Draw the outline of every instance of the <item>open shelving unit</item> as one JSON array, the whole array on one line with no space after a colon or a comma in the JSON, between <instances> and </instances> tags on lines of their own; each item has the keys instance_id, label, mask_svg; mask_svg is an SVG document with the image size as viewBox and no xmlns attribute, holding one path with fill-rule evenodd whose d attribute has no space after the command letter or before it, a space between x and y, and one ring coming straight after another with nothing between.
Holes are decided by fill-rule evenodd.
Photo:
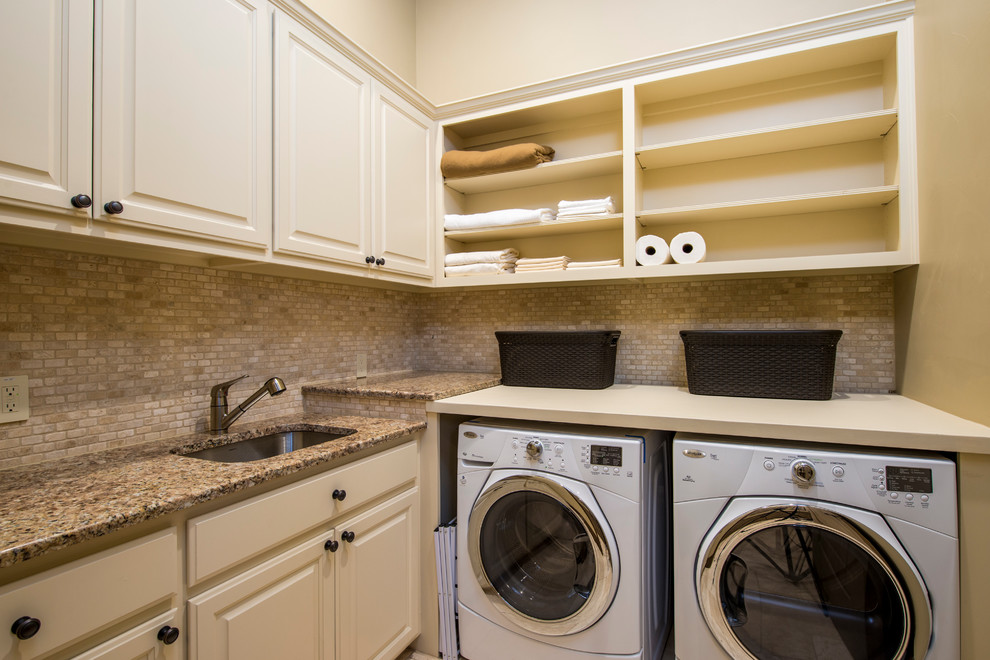
<instances>
[{"instance_id":1,"label":"open shelving unit","mask_svg":"<svg viewBox=\"0 0 990 660\"><path fill-rule=\"evenodd\" d=\"M740 54L726 47L726 55L699 62L687 57L641 74L635 72L587 95L573 90L506 109L459 117L441 123L442 149L488 149L518 142L535 142L556 148L555 160L525 170L442 182L442 213L470 214L506 208L554 208L558 200L613 197L617 213L590 220L444 232L439 254L514 247L522 257L568 256L575 260L622 259L622 267L588 272L570 271L445 278L439 265L438 286L504 285L626 278L723 277L839 271L895 270L918 262L912 25L910 19L900 17L783 44L769 38L767 46ZM694 264L636 265L634 244L642 235L655 234L668 241L684 230L700 232L707 245L707 260Z\"/></svg>"}]
</instances>

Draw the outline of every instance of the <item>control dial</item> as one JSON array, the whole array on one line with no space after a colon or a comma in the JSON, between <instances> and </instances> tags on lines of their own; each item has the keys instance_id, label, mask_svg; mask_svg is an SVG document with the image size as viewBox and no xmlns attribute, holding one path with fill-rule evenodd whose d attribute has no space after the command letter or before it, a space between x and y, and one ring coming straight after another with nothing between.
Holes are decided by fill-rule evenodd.
<instances>
[{"instance_id":1,"label":"control dial","mask_svg":"<svg viewBox=\"0 0 990 660\"><path fill-rule=\"evenodd\" d=\"M801 485L813 484L815 479L816 473L814 466L811 462L805 459L798 459L791 463L791 471L794 481Z\"/></svg>"},{"instance_id":2,"label":"control dial","mask_svg":"<svg viewBox=\"0 0 990 660\"><path fill-rule=\"evenodd\" d=\"M532 440L527 443L526 448L527 455L532 459L537 460L542 454L544 449L543 445L540 441L536 440Z\"/></svg>"}]
</instances>

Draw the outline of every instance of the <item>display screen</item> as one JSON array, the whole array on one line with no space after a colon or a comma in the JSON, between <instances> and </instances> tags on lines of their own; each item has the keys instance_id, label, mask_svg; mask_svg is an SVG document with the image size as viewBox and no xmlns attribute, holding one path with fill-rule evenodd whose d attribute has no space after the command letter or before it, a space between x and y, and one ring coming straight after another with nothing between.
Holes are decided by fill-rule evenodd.
<instances>
[{"instance_id":1,"label":"display screen","mask_svg":"<svg viewBox=\"0 0 990 660\"><path fill-rule=\"evenodd\" d=\"M616 447L597 445L591 445L591 464L614 467L621 467L622 464L621 447Z\"/></svg>"},{"instance_id":2,"label":"display screen","mask_svg":"<svg viewBox=\"0 0 990 660\"><path fill-rule=\"evenodd\" d=\"M886 466L886 472L887 476L886 481L887 490L892 492L933 493L932 470L928 468Z\"/></svg>"}]
</instances>

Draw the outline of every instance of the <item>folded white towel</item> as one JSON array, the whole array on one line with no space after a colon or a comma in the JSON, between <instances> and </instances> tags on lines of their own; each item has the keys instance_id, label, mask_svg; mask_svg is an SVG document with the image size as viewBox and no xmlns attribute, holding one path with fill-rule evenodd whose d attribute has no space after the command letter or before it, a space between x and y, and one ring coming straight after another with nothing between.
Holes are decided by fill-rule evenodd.
<instances>
[{"instance_id":1,"label":"folded white towel","mask_svg":"<svg viewBox=\"0 0 990 660\"><path fill-rule=\"evenodd\" d=\"M562 213L557 215L555 219L551 222L556 223L561 223L597 219L606 217L612 214L612 211L603 210L605 211L569 214Z\"/></svg>"},{"instance_id":2,"label":"folded white towel","mask_svg":"<svg viewBox=\"0 0 990 660\"><path fill-rule=\"evenodd\" d=\"M539 209L506 209L482 213L464 215L450 214L444 216L444 228L448 230L459 230L533 223L551 220L555 215L552 209L546 208Z\"/></svg>"},{"instance_id":3,"label":"folded white towel","mask_svg":"<svg viewBox=\"0 0 990 660\"><path fill-rule=\"evenodd\" d=\"M609 267L621 266L621 259L613 259L611 260L590 261L584 262L571 261L566 268L571 269Z\"/></svg>"},{"instance_id":4,"label":"folded white towel","mask_svg":"<svg viewBox=\"0 0 990 660\"><path fill-rule=\"evenodd\" d=\"M557 265L532 266L516 268L515 272L519 273L530 272L559 271L567 270L567 264L555 264Z\"/></svg>"},{"instance_id":5,"label":"folded white towel","mask_svg":"<svg viewBox=\"0 0 990 660\"><path fill-rule=\"evenodd\" d=\"M584 207L591 206L609 206L613 205L613 200L611 196L599 199L575 200L561 200L558 204L558 210Z\"/></svg>"},{"instance_id":6,"label":"folded white towel","mask_svg":"<svg viewBox=\"0 0 990 660\"><path fill-rule=\"evenodd\" d=\"M518 266L551 265L561 263L566 263L570 261L570 258L566 256L556 256L558 257L536 258L523 258L517 259L516 264Z\"/></svg>"},{"instance_id":7,"label":"folded white towel","mask_svg":"<svg viewBox=\"0 0 990 660\"><path fill-rule=\"evenodd\" d=\"M510 273L514 272L514 267L508 264L494 263L475 263L470 264L450 266L446 266L444 270L446 276L459 276L489 274L497 274Z\"/></svg>"},{"instance_id":8,"label":"folded white towel","mask_svg":"<svg viewBox=\"0 0 990 660\"><path fill-rule=\"evenodd\" d=\"M453 253L445 255L445 266L452 266L482 263L514 263L518 257L518 251L512 248L500 250L480 251L471 252Z\"/></svg>"}]
</instances>

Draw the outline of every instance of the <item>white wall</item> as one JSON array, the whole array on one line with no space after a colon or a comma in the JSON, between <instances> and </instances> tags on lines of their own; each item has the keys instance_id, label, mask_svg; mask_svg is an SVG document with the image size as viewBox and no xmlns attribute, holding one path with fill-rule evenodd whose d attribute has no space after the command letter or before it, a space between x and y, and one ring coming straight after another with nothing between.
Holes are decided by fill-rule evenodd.
<instances>
[{"instance_id":1,"label":"white wall","mask_svg":"<svg viewBox=\"0 0 990 660\"><path fill-rule=\"evenodd\" d=\"M416 35L416 79L418 89L435 104L442 104L684 48L821 17L879 3L873 0L502 0L417 0Z\"/></svg>"},{"instance_id":2,"label":"white wall","mask_svg":"<svg viewBox=\"0 0 990 660\"><path fill-rule=\"evenodd\" d=\"M308 6L338 30L410 84L416 87L416 0L301 0Z\"/></svg>"}]
</instances>

